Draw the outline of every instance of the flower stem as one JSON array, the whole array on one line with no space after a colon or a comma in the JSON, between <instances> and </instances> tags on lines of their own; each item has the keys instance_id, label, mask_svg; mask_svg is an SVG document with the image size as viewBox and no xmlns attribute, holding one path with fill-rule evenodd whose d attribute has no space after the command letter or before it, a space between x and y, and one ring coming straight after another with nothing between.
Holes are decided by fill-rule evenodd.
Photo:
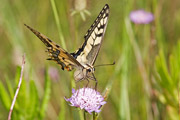
<instances>
[{"instance_id":1,"label":"flower stem","mask_svg":"<svg viewBox=\"0 0 180 120\"><path fill-rule=\"evenodd\" d=\"M18 86L15 93L12 103L10 109L8 117L8 120L11 120L11 116L15 103L15 102L17 98L17 96L19 92L22 81L23 74L25 62L25 55L24 53L22 61L21 72L19 81Z\"/></svg>"},{"instance_id":2,"label":"flower stem","mask_svg":"<svg viewBox=\"0 0 180 120\"><path fill-rule=\"evenodd\" d=\"M84 120L86 120L86 111L84 109Z\"/></svg>"},{"instance_id":3,"label":"flower stem","mask_svg":"<svg viewBox=\"0 0 180 120\"><path fill-rule=\"evenodd\" d=\"M64 38L61 27L61 25L59 17L57 10L56 5L54 0L50 0L51 2L52 9L54 14L55 20L57 27L59 36L61 41L62 47L66 50L67 50L66 47L66 46Z\"/></svg>"},{"instance_id":4,"label":"flower stem","mask_svg":"<svg viewBox=\"0 0 180 120\"><path fill-rule=\"evenodd\" d=\"M94 111L93 114L93 120L97 120L98 116Z\"/></svg>"}]
</instances>

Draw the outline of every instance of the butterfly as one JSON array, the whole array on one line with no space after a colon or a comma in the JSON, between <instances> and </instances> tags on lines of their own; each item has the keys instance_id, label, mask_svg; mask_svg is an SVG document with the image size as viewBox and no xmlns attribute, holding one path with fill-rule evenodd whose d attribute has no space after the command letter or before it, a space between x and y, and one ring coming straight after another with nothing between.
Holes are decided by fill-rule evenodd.
<instances>
[{"instance_id":1,"label":"butterfly","mask_svg":"<svg viewBox=\"0 0 180 120\"><path fill-rule=\"evenodd\" d=\"M24 25L30 30L45 44L47 48L47 52L49 53L49 58L46 60L52 60L56 62L56 63L60 65L62 70L66 69L68 71L72 71L75 67L76 71L74 73L74 77L75 81L87 80L89 83L89 79L94 80L96 81L96 87L97 85L97 81L95 77L94 74L95 69L94 68L94 64L98 55L101 45L103 40L107 25L109 16L109 8L108 4L106 4L101 11L96 19L88 30L84 37L85 40L81 47L79 49L72 53L69 53L51 40L47 37L29 26L25 24Z\"/></svg>"}]
</instances>

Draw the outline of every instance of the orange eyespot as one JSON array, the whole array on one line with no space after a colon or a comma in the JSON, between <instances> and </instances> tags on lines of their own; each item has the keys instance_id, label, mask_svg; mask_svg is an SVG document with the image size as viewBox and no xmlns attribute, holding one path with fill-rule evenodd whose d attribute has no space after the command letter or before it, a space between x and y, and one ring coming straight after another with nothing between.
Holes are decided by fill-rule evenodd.
<instances>
[{"instance_id":1,"label":"orange eyespot","mask_svg":"<svg viewBox=\"0 0 180 120\"><path fill-rule=\"evenodd\" d=\"M68 71L71 71L69 67L67 66L64 68Z\"/></svg>"}]
</instances>

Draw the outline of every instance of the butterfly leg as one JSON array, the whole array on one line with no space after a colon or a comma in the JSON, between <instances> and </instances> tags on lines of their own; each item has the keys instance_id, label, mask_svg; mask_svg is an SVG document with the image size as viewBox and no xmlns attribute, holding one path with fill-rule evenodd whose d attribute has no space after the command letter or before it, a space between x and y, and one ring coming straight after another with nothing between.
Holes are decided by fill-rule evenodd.
<instances>
[{"instance_id":1,"label":"butterfly leg","mask_svg":"<svg viewBox=\"0 0 180 120\"><path fill-rule=\"evenodd\" d=\"M88 86L89 82L88 78L85 78L86 81L87 79L86 89Z\"/></svg>"},{"instance_id":2,"label":"butterfly leg","mask_svg":"<svg viewBox=\"0 0 180 120\"><path fill-rule=\"evenodd\" d=\"M79 79L78 81L75 81L76 83L77 86L77 83L81 81L86 80L87 79L81 78L83 79ZM80 89L80 85L78 85L79 90ZM89 80L87 80L88 82L89 84ZM86 86L87 88L88 83Z\"/></svg>"},{"instance_id":3,"label":"butterfly leg","mask_svg":"<svg viewBox=\"0 0 180 120\"><path fill-rule=\"evenodd\" d=\"M97 86L98 82L97 79L96 79L94 74L92 72L92 76L87 76L87 78L88 78L95 81L96 82L95 85L95 90L97 90Z\"/></svg>"},{"instance_id":4,"label":"butterfly leg","mask_svg":"<svg viewBox=\"0 0 180 120\"><path fill-rule=\"evenodd\" d=\"M79 94L79 91L78 89L76 96L76 98ZM78 88L79 89L80 89L79 85Z\"/></svg>"},{"instance_id":5,"label":"butterfly leg","mask_svg":"<svg viewBox=\"0 0 180 120\"><path fill-rule=\"evenodd\" d=\"M88 77L83 76L82 78L76 81L76 83L82 81L82 80L86 80L87 82L86 87L88 87L89 81Z\"/></svg>"},{"instance_id":6,"label":"butterfly leg","mask_svg":"<svg viewBox=\"0 0 180 120\"><path fill-rule=\"evenodd\" d=\"M97 86L98 82L94 74L91 75L93 75L93 79L96 83L95 84L95 90L97 90Z\"/></svg>"}]
</instances>

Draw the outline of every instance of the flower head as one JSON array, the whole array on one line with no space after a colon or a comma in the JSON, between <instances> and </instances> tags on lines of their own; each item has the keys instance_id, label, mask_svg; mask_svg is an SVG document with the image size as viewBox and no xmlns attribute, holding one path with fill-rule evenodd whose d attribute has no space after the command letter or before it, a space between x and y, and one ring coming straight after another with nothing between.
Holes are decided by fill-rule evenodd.
<instances>
[{"instance_id":1,"label":"flower head","mask_svg":"<svg viewBox=\"0 0 180 120\"><path fill-rule=\"evenodd\" d=\"M154 19L154 17L152 13L144 11L145 10L135 10L137 11L133 11L130 13L130 17L131 21L137 24L147 24L153 21Z\"/></svg>"},{"instance_id":2,"label":"flower head","mask_svg":"<svg viewBox=\"0 0 180 120\"><path fill-rule=\"evenodd\" d=\"M83 109L91 114L91 112L95 111L95 112L99 113L101 111L100 109L102 105L106 104L106 102L105 102L103 97L100 93L95 90L91 88L82 88L76 91L75 89L72 89L72 95L71 97L67 99L65 98L66 101L70 102L70 103L71 106L80 107L78 108Z\"/></svg>"},{"instance_id":3,"label":"flower head","mask_svg":"<svg viewBox=\"0 0 180 120\"><path fill-rule=\"evenodd\" d=\"M86 16L84 15L89 15L90 17L91 13L86 9L87 7L87 0L74 0L74 10L72 11L71 16L72 16L78 13L78 15L79 13L83 21L87 20L86 19Z\"/></svg>"}]
</instances>

